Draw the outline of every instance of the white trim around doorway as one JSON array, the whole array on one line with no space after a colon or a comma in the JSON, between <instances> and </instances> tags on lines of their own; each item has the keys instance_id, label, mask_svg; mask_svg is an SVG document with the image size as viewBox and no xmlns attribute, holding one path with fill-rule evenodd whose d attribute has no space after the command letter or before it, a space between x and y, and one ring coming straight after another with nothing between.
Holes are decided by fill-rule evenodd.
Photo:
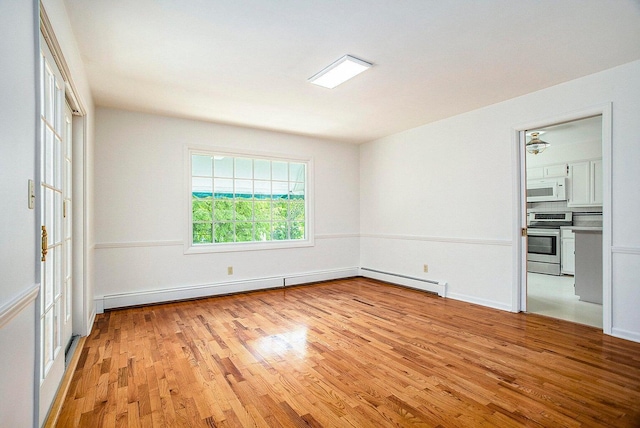
<instances>
[{"instance_id":1,"label":"white trim around doorway","mask_svg":"<svg viewBox=\"0 0 640 428\"><path fill-rule=\"evenodd\" d=\"M612 175L611 171L612 159L612 103L605 104L589 107L564 114L533 121L512 127L512 163L515 167L513 171L513 220L512 224L513 236L513 261L514 269L513 278L512 311L519 312L526 309L526 244L521 235L522 228L526 226L525 155L524 143L526 130L554 125L600 115L602 116L602 151L603 173L603 272L603 333L612 335L612 222L611 213Z\"/></svg>"}]
</instances>

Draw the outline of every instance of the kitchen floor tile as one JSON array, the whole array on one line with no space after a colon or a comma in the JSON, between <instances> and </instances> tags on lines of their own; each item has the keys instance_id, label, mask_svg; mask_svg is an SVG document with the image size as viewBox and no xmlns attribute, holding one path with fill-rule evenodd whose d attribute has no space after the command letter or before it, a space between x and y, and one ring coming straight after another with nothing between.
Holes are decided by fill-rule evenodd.
<instances>
[{"instance_id":1,"label":"kitchen floor tile","mask_svg":"<svg viewBox=\"0 0 640 428\"><path fill-rule=\"evenodd\" d=\"M527 312L561 319L592 326L602 328L602 305L580 301L574 292L574 276L557 276L531 273L527 273Z\"/></svg>"}]
</instances>

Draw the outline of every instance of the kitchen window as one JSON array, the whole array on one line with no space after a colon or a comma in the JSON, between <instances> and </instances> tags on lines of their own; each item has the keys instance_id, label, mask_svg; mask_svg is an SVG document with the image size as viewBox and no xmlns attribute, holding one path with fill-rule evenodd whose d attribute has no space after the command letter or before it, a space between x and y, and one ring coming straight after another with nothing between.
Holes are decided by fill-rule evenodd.
<instances>
[{"instance_id":1,"label":"kitchen window","mask_svg":"<svg viewBox=\"0 0 640 428\"><path fill-rule=\"evenodd\" d=\"M309 188L310 160L300 160L232 153L189 150L190 187L189 192L189 244L187 252L231 251L306 246L312 245Z\"/></svg>"}]
</instances>

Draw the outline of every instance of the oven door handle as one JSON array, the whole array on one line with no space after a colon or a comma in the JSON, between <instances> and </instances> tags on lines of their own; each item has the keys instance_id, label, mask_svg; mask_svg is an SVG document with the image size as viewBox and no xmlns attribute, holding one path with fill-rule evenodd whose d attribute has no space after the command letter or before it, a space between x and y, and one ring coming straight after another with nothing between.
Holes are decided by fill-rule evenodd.
<instances>
[{"instance_id":1,"label":"oven door handle","mask_svg":"<svg viewBox=\"0 0 640 428\"><path fill-rule=\"evenodd\" d=\"M527 228L526 231L526 235L529 236L550 236L559 237L560 235L560 229L537 229Z\"/></svg>"}]
</instances>

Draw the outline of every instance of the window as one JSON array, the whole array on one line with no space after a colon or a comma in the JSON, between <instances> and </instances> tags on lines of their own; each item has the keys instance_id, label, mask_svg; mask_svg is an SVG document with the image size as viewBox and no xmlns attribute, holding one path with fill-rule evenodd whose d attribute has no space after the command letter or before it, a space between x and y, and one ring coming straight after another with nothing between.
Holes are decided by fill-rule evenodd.
<instances>
[{"instance_id":1,"label":"window","mask_svg":"<svg viewBox=\"0 0 640 428\"><path fill-rule=\"evenodd\" d=\"M212 251L227 251L289 246L312 245L309 238L308 179L309 161L305 161L214 152L193 151L189 151L190 172L190 249L195 252Z\"/></svg>"}]
</instances>

